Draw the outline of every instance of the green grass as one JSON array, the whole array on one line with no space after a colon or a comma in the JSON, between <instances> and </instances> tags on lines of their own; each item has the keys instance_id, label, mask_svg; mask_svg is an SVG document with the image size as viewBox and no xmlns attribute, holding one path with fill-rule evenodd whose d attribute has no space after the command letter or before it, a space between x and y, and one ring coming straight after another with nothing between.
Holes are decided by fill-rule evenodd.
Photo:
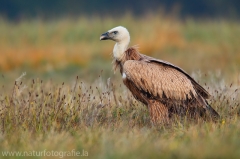
<instances>
[{"instance_id":1,"label":"green grass","mask_svg":"<svg viewBox=\"0 0 240 159\"><path fill-rule=\"evenodd\" d=\"M88 158L197 158L239 158L240 120L239 121L240 107L240 94L236 83L230 85L224 82L219 76L210 74L203 77L198 74L194 74L195 79L208 82L205 86L213 96L209 101L214 108L220 113L221 119L215 123L211 122L206 122L201 119L192 121L188 119L173 119L169 127L152 127L146 107L135 100L122 84L117 81L105 80L100 76L91 84L84 82L77 77L73 83L60 83L53 81L55 80L43 82L39 79L28 80L24 80L24 76L18 80L9 93L2 92L0 96L1 104L1 122L0 151L18 151L22 152L41 151L70 151L74 150L82 152L83 150L88 152ZM4 158L22 158L9 156ZM48 157L34 157L32 158L46 158ZM67 158L75 158L73 157L64 157Z\"/></svg>"}]
</instances>

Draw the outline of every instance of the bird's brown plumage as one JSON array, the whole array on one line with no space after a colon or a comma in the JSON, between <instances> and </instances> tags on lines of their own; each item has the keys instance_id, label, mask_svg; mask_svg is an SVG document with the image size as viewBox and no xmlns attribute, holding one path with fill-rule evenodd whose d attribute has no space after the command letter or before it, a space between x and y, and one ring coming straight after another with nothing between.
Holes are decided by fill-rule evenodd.
<instances>
[{"instance_id":1,"label":"bird's brown plumage","mask_svg":"<svg viewBox=\"0 0 240 159\"><path fill-rule=\"evenodd\" d=\"M191 115L196 114L204 115L209 108L211 113L216 117L218 116L217 112L208 105L206 99L210 97L209 93L202 87L192 78L188 74L178 67L173 65L170 63L147 56L139 53L137 47L131 47L126 50L124 55L121 60L115 60L115 69L119 67L122 75L127 77L123 78L124 83L132 93L135 98L148 106L153 123L168 123L170 115L175 113L179 114L181 108L186 115L187 110Z\"/></svg>"}]
</instances>

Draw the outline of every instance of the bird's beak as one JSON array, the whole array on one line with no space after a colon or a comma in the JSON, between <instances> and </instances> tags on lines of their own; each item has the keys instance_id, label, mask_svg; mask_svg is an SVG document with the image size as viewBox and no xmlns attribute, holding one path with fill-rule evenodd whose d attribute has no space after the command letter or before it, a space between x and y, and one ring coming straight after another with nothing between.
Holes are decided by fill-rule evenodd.
<instances>
[{"instance_id":1,"label":"bird's beak","mask_svg":"<svg viewBox=\"0 0 240 159\"><path fill-rule=\"evenodd\" d=\"M107 33L103 33L100 37L100 40L106 40L111 39L109 36L109 32L105 32Z\"/></svg>"}]
</instances>

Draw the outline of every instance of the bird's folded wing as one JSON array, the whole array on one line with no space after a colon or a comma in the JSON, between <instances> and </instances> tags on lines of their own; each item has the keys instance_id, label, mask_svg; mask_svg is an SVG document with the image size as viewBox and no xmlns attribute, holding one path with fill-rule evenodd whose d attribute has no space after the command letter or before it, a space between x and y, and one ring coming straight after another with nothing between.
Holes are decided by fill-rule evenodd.
<instances>
[{"instance_id":1,"label":"bird's folded wing","mask_svg":"<svg viewBox=\"0 0 240 159\"><path fill-rule=\"evenodd\" d=\"M182 73L176 69L162 64L150 62L128 60L128 61L125 62L123 67L123 71L126 75L127 79L132 81L138 88L138 89L148 93L154 97L157 98L166 98L179 100L183 100L190 99L196 96L196 92L190 80Z\"/></svg>"},{"instance_id":2,"label":"bird's folded wing","mask_svg":"<svg viewBox=\"0 0 240 159\"><path fill-rule=\"evenodd\" d=\"M211 97L211 95L200 85L190 76L183 70L180 68L166 61L165 61L151 57L141 54L142 58L146 61L148 62L152 62L164 65L164 66L168 66L175 69L176 70L177 70L185 75L192 83L194 88L197 93L198 94L202 96L203 98L207 99Z\"/></svg>"}]
</instances>

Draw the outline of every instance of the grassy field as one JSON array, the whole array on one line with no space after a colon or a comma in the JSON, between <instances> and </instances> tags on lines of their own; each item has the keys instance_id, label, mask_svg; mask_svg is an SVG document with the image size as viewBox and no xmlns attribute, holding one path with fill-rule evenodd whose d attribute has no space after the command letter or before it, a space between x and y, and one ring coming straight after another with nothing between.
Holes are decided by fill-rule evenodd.
<instances>
[{"instance_id":1,"label":"grassy field","mask_svg":"<svg viewBox=\"0 0 240 159\"><path fill-rule=\"evenodd\" d=\"M15 22L10 22L3 19L0 20L0 69L1 73L0 82L0 132L0 143L1 158L26 158L21 156L5 154L18 152L36 158L74 158L74 152L79 151L83 158L183 158L240 158L240 152L240 71L240 23L227 21L203 21L187 20L183 21L173 18L152 15L136 19L128 15L119 19L94 17L89 19L83 17L76 20L63 19L50 21L35 20ZM201 119L191 121L187 119L173 119L170 125L166 127L152 127L146 107L135 100L122 83L118 71L115 76L111 67L111 53L114 43L109 41L103 42L98 41L100 34L117 25L123 25L129 29L131 35L131 45L138 44L141 52L173 63L181 67L188 72L213 95L209 102L221 115L221 119L215 123L211 122L206 122ZM52 151L51 156L47 156Z\"/></svg>"},{"instance_id":2,"label":"grassy field","mask_svg":"<svg viewBox=\"0 0 240 159\"><path fill-rule=\"evenodd\" d=\"M200 21L188 20L182 21L172 18L166 18L159 16L148 16L140 18L134 18L129 15L119 19L94 17L88 19L83 17L76 20L66 19L48 21L34 20L14 22L9 22L0 18L0 51L1 55L0 62L0 71L16 72L13 79L20 75L20 72L27 71L29 76L38 72L43 72L45 76L59 71L65 73L86 76L91 72L98 73L103 69L108 78L111 74L111 65L109 61L112 59L111 54L114 43L109 41L105 42L99 41L100 35L109 29L119 25L123 25L129 29L131 36L131 41L130 45L138 45L142 53L169 61L181 67L190 72L201 70L202 72L215 71L221 70L224 74L225 78L232 77L236 80L239 74L240 60L240 49L239 45L240 41L240 23L236 22L218 21ZM91 75L91 80L97 76Z\"/></svg>"}]
</instances>

